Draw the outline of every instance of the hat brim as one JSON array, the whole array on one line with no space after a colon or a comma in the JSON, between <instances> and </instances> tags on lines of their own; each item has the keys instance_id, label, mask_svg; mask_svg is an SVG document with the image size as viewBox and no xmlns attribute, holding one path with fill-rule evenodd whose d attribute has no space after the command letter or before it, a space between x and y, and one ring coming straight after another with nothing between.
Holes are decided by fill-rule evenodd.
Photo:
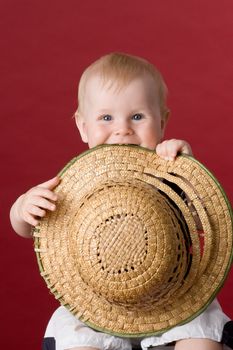
<instances>
[{"instance_id":1,"label":"hat brim","mask_svg":"<svg viewBox=\"0 0 233 350\"><path fill-rule=\"evenodd\" d=\"M35 249L41 273L48 287L55 297L75 315L94 329L119 336L136 337L152 334L160 334L173 327L187 322L203 312L214 298L222 286L232 265L232 209L227 197L218 181L203 165L192 157L184 156L178 156L175 161L166 161L158 157L155 152L133 145L102 145L87 151L72 160L60 173L61 181L55 190L59 197L59 201L55 212L48 213L41 221L34 231ZM77 262L77 255L83 255L82 242L85 238L84 233L81 238L78 231L73 232L76 224L79 230L79 224L83 214L83 203L89 200L93 193L113 182L122 184L137 181L153 186L171 198L182 212L187 225L195 252L192 256L192 262L189 274L174 294L164 303L153 303L148 307L135 308L124 305L106 301L101 295L94 292L88 281L96 272L92 265L86 272L87 278L81 276ZM201 253L197 252L200 242L190 206L190 202L203 227ZM173 190L171 184L175 185L189 197L189 205Z\"/></svg>"}]
</instances>

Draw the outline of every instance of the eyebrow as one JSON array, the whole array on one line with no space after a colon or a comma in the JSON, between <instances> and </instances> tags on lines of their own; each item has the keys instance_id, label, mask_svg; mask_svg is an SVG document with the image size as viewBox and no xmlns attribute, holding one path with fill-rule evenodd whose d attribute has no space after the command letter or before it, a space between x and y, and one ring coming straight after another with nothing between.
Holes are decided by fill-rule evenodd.
<instances>
[{"instance_id":1,"label":"eyebrow","mask_svg":"<svg viewBox=\"0 0 233 350\"><path fill-rule=\"evenodd\" d=\"M102 108L97 111L101 112L105 112L109 110L111 108Z\"/></svg>"}]
</instances>

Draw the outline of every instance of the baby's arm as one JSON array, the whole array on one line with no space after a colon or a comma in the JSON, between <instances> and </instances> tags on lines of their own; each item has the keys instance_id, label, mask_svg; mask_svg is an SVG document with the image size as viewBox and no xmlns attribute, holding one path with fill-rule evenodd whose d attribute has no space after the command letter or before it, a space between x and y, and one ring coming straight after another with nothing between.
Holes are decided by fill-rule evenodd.
<instances>
[{"instance_id":1,"label":"baby's arm","mask_svg":"<svg viewBox=\"0 0 233 350\"><path fill-rule=\"evenodd\" d=\"M25 237L31 237L31 230L32 226L36 226L39 222L39 218L46 216L46 210L55 211L56 207L54 202L57 200L57 195L52 191L58 184L60 180L58 177L54 177L54 178L48 181L38 185L32 188L28 191L19 197L16 201L12 206L10 212L10 220L13 228L18 235Z\"/></svg>"},{"instance_id":2,"label":"baby's arm","mask_svg":"<svg viewBox=\"0 0 233 350\"><path fill-rule=\"evenodd\" d=\"M170 139L171 140L166 140L161 143L157 145L156 149L156 153L161 157L167 160L174 160L177 155L177 154L181 153L185 154L192 155L192 150L190 145L185 141L184 140Z\"/></svg>"}]
</instances>

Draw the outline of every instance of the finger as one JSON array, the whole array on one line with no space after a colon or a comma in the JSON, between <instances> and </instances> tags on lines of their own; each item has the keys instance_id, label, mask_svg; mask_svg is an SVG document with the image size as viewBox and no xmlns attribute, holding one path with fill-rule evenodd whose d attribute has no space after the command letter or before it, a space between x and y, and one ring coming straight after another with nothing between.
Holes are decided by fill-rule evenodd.
<instances>
[{"instance_id":1,"label":"finger","mask_svg":"<svg viewBox=\"0 0 233 350\"><path fill-rule=\"evenodd\" d=\"M173 141L174 140L166 140L161 143L157 145L156 150L157 154L162 158L166 160L172 160L174 159L176 155L176 151L174 150Z\"/></svg>"},{"instance_id":2,"label":"finger","mask_svg":"<svg viewBox=\"0 0 233 350\"><path fill-rule=\"evenodd\" d=\"M164 142L159 144L156 146L156 152L159 156L163 156L164 154L165 149Z\"/></svg>"},{"instance_id":3,"label":"finger","mask_svg":"<svg viewBox=\"0 0 233 350\"><path fill-rule=\"evenodd\" d=\"M60 182L60 178L57 176L49 180L38 185L37 187L41 187L51 190L55 188L59 183Z\"/></svg>"},{"instance_id":4,"label":"finger","mask_svg":"<svg viewBox=\"0 0 233 350\"><path fill-rule=\"evenodd\" d=\"M178 140L174 139L172 140L171 141L170 147L170 151L172 154L172 149L171 151L172 147L174 152L175 152L175 157L178 153L192 155L192 152L191 147L187 142L183 140Z\"/></svg>"},{"instance_id":5,"label":"finger","mask_svg":"<svg viewBox=\"0 0 233 350\"><path fill-rule=\"evenodd\" d=\"M183 145L183 141L174 139L167 143L167 156L168 160L175 160L176 157L180 151Z\"/></svg>"},{"instance_id":6,"label":"finger","mask_svg":"<svg viewBox=\"0 0 233 350\"><path fill-rule=\"evenodd\" d=\"M184 154L190 155L192 156L193 155L191 147L188 143L185 143L182 147L180 151L183 155Z\"/></svg>"},{"instance_id":7,"label":"finger","mask_svg":"<svg viewBox=\"0 0 233 350\"><path fill-rule=\"evenodd\" d=\"M38 217L44 217L46 214L46 210L43 209L36 206L32 205L29 210L28 213L31 215Z\"/></svg>"},{"instance_id":8,"label":"finger","mask_svg":"<svg viewBox=\"0 0 233 350\"><path fill-rule=\"evenodd\" d=\"M33 206L38 207L42 209L53 211L57 208L56 207L55 204L50 202L48 199L38 196L33 196L31 199L30 205L29 209L30 208L32 204ZM30 209L29 210L30 212Z\"/></svg>"},{"instance_id":9,"label":"finger","mask_svg":"<svg viewBox=\"0 0 233 350\"><path fill-rule=\"evenodd\" d=\"M40 187L41 186L36 186L31 189L26 193L26 197L25 200L30 201L32 200L29 198L38 197L45 198L52 201L56 201L58 198L57 194L53 192L53 191L46 188Z\"/></svg>"},{"instance_id":10,"label":"finger","mask_svg":"<svg viewBox=\"0 0 233 350\"><path fill-rule=\"evenodd\" d=\"M177 155L177 154L182 153L189 154L187 155L192 155L192 151L190 146L186 141L174 139L170 139L172 140L166 140L161 143L162 144L157 145L156 151L158 155L166 160L174 160Z\"/></svg>"},{"instance_id":11,"label":"finger","mask_svg":"<svg viewBox=\"0 0 233 350\"><path fill-rule=\"evenodd\" d=\"M26 213L24 217L24 221L33 226L37 226L39 224L39 220L37 219L32 215L28 213Z\"/></svg>"}]
</instances>

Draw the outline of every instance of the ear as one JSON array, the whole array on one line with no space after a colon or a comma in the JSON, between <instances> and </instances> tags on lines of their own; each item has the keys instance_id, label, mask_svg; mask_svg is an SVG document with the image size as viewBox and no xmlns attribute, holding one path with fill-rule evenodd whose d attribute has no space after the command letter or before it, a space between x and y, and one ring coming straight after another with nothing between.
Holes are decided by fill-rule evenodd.
<instances>
[{"instance_id":1,"label":"ear","mask_svg":"<svg viewBox=\"0 0 233 350\"><path fill-rule=\"evenodd\" d=\"M165 129L169 118L170 116L170 109L169 111L168 109L164 111L161 119L161 126L162 134L164 134Z\"/></svg>"},{"instance_id":2,"label":"ear","mask_svg":"<svg viewBox=\"0 0 233 350\"><path fill-rule=\"evenodd\" d=\"M88 143L87 131L86 122L83 116L78 113L78 111L76 111L75 115L75 119L77 127L81 136L82 140L84 143Z\"/></svg>"}]
</instances>

